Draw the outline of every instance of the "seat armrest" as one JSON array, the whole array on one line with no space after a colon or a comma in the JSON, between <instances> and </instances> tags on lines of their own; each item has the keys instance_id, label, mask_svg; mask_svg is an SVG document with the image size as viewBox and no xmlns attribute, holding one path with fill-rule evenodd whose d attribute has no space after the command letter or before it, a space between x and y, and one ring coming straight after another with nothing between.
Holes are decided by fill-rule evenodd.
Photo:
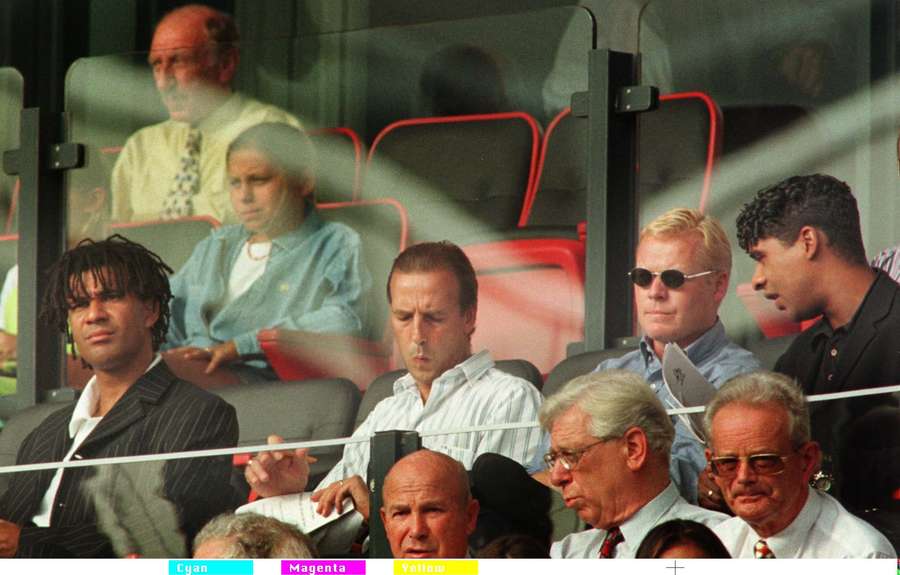
<instances>
[{"instance_id":1,"label":"seat armrest","mask_svg":"<svg viewBox=\"0 0 900 575\"><path fill-rule=\"evenodd\" d=\"M261 330L258 334L258 340L267 360L281 380L292 381L307 379L344 377L352 381L362 390L378 375L390 369L392 356L390 346L385 343L346 335L317 333L276 328Z\"/></svg>"}]
</instances>

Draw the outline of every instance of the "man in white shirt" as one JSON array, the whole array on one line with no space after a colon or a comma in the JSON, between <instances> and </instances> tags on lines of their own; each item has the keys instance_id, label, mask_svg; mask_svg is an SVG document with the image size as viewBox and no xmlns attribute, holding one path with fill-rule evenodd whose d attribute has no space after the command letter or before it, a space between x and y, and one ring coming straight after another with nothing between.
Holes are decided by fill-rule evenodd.
<instances>
[{"instance_id":1,"label":"man in white shirt","mask_svg":"<svg viewBox=\"0 0 900 575\"><path fill-rule=\"evenodd\" d=\"M227 147L236 136L251 126L266 122L283 122L299 127L299 121L284 110L242 96L231 90L238 63L238 32L232 17L207 6L193 4L178 8L164 16L155 29L149 56L156 87L171 119L141 129L130 137L118 157L111 178L113 219L117 221L149 220L194 215L208 215L228 224L236 221L229 199L225 165ZM176 190L178 180L188 187ZM186 159L191 169L184 168Z\"/></svg>"},{"instance_id":2,"label":"man in white shirt","mask_svg":"<svg viewBox=\"0 0 900 575\"><path fill-rule=\"evenodd\" d=\"M383 505L380 511L387 538L394 558L422 559L427 558L461 558L468 556L468 538L475 529L479 508L478 502L471 497L467 472L458 461L444 454L427 450L420 450L401 458L392 466L383 483Z\"/></svg>"},{"instance_id":3,"label":"man in white shirt","mask_svg":"<svg viewBox=\"0 0 900 575\"><path fill-rule=\"evenodd\" d=\"M769 372L757 372L736 377L721 388L706 409L705 420L710 446L706 453L712 472L725 500L736 515L713 529L735 558L892 558L897 556L889 541L872 526L851 514L831 496L810 487L809 480L819 467L821 454L818 444L810 440L810 422L807 404L799 387L787 376Z\"/></svg>"},{"instance_id":4,"label":"man in white shirt","mask_svg":"<svg viewBox=\"0 0 900 575\"><path fill-rule=\"evenodd\" d=\"M555 558L633 558L644 536L656 525L672 519L690 519L711 526L725 520L725 515L689 504L679 494L670 477L669 468L670 451L675 433L672 423L654 392L639 375L623 370L608 370L575 378L546 400L540 411L541 427L550 433L551 450L545 457L552 484L560 490L566 506L575 510L593 529L571 534L552 545L550 555Z\"/></svg>"},{"instance_id":5,"label":"man in white shirt","mask_svg":"<svg viewBox=\"0 0 900 575\"><path fill-rule=\"evenodd\" d=\"M449 242L429 242L411 246L397 257L388 280L388 298L391 310L391 324L396 342L409 373L394 382L394 395L381 401L355 432L353 437L368 437L377 431L403 429L430 432L485 425L536 421L541 402L540 392L530 383L496 369L487 351L471 354L471 337L475 329L477 306L477 281L471 263L460 248ZM478 456L487 452L500 453L522 464L532 460L539 444L538 429L530 428L425 436L422 442L424 447L447 454L469 469ZM342 459L321 482L313 497L319 504L318 511L326 516L347 497L352 497L357 510L367 519L369 514L368 493L364 480L369 460L369 444L365 442L346 445ZM252 459L245 472L248 482L260 495L270 496L303 491L307 486L309 469L303 449L296 452L263 453ZM279 442L280 438L273 436L271 442Z\"/></svg>"}]
</instances>

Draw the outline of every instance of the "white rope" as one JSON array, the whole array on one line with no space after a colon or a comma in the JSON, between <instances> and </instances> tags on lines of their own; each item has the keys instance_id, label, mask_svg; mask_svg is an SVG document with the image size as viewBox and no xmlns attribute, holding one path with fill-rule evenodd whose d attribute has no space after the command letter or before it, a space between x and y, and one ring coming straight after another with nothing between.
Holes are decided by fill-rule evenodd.
<instances>
[{"instance_id":1,"label":"white rope","mask_svg":"<svg viewBox=\"0 0 900 575\"><path fill-rule=\"evenodd\" d=\"M368 442L372 437L352 437L251 446L202 450L92 459L82 459L63 462L53 462L0 467L0 474L74 468L117 464L140 463L205 457L224 456L306 448L325 447ZM497 431L538 427L538 422L531 421L478 426L420 433L422 438L467 433ZM900 385L891 386L825 394L813 395L806 398L809 403L900 392ZM665 410L670 415L675 415L704 412L706 406L697 406Z\"/></svg>"}]
</instances>

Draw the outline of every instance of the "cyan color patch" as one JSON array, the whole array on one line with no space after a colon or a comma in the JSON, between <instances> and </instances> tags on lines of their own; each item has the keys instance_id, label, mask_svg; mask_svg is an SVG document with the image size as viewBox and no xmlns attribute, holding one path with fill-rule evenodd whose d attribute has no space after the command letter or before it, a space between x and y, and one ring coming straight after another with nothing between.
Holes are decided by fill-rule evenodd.
<instances>
[{"instance_id":1,"label":"cyan color patch","mask_svg":"<svg viewBox=\"0 0 900 575\"><path fill-rule=\"evenodd\" d=\"M283 560L281 563L281 575L365 575L366 571L366 565L364 560Z\"/></svg>"},{"instance_id":2,"label":"cyan color patch","mask_svg":"<svg viewBox=\"0 0 900 575\"><path fill-rule=\"evenodd\" d=\"M230 560L169 560L169 575L197 575L201 574L210 575L253 575L253 561L244 559Z\"/></svg>"}]
</instances>

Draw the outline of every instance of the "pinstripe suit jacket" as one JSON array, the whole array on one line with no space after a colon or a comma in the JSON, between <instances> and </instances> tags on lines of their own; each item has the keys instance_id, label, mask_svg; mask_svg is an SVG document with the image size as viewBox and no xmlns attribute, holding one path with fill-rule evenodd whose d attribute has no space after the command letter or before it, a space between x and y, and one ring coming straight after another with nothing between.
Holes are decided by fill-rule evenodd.
<instances>
[{"instance_id":1,"label":"pinstripe suit jacket","mask_svg":"<svg viewBox=\"0 0 900 575\"><path fill-rule=\"evenodd\" d=\"M105 416L73 455L73 459L149 454L235 446L238 438L238 425L234 408L218 397L176 378L163 361L134 383ZM0 502L0 517L22 526L17 557L101 557L114 555L110 539L100 531L93 500L83 487L84 482L98 473L94 467L68 469L63 473L48 528L37 527L31 522L52 479L54 471L15 474ZM188 543L208 519L233 507L234 495L230 486L230 457L175 460L164 465L162 493L177 509L179 526ZM49 415L24 441L18 452L17 464L60 461L72 446L68 426L75 404ZM151 532L159 526L150 524L145 528Z\"/></svg>"}]
</instances>

